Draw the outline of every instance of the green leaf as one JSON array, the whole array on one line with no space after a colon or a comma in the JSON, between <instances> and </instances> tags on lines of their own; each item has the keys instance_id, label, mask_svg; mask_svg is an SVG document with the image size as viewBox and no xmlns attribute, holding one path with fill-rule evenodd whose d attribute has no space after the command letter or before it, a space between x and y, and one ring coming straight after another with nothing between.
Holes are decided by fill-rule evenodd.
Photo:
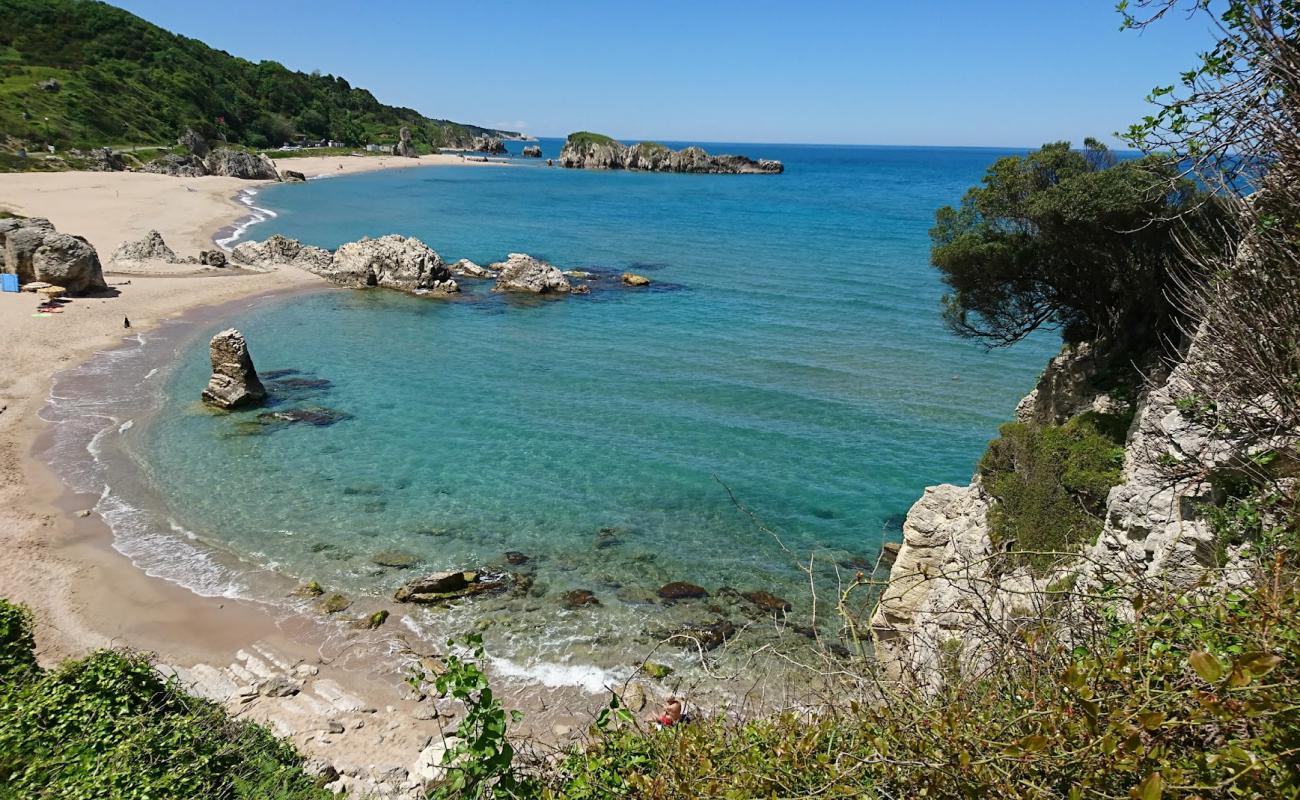
<instances>
[{"instance_id":1,"label":"green leaf","mask_svg":"<svg viewBox=\"0 0 1300 800\"><path fill-rule=\"evenodd\" d=\"M1136 787L1129 792L1130 796L1136 800L1160 800L1163 792L1163 780L1160 772L1154 772L1149 775Z\"/></svg>"},{"instance_id":2,"label":"green leaf","mask_svg":"<svg viewBox=\"0 0 1300 800\"><path fill-rule=\"evenodd\" d=\"M1189 656L1189 662L1198 675L1208 683L1215 683L1223 676L1223 667L1217 658L1205 652L1197 650L1192 652Z\"/></svg>"}]
</instances>

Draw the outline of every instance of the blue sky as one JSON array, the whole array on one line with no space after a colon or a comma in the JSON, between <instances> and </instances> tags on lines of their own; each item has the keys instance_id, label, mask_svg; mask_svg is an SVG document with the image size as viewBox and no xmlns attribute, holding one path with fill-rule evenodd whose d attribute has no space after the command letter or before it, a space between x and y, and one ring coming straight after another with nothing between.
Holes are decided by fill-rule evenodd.
<instances>
[{"instance_id":1,"label":"blue sky","mask_svg":"<svg viewBox=\"0 0 1300 800\"><path fill-rule=\"evenodd\" d=\"M484 2L223 0L220 4L166 0L112 0L116 4L166 28L251 60L273 59L295 69L333 73L371 90L383 102L412 107L428 115L557 137L582 128L621 137L708 141L1016 146L1095 135L1107 138L1148 112L1143 98L1154 85L1172 82L1212 40L1206 22L1174 18L1145 33L1122 32L1111 0L878 0L799 2L708 0L656 2Z\"/></svg>"}]
</instances>

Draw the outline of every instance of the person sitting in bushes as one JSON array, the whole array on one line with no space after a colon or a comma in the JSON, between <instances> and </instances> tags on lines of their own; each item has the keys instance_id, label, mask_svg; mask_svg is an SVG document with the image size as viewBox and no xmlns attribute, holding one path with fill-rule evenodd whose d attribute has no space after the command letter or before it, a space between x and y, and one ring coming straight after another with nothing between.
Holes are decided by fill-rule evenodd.
<instances>
[{"instance_id":1,"label":"person sitting in bushes","mask_svg":"<svg viewBox=\"0 0 1300 800\"><path fill-rule=\"evenodd\" d=\"M647 721L665 728L673 726L683 721L683 707L680 699L673 697L669 697L665 702L663 710L659 715L650 717Z\"/></svg>"}]
</instances>

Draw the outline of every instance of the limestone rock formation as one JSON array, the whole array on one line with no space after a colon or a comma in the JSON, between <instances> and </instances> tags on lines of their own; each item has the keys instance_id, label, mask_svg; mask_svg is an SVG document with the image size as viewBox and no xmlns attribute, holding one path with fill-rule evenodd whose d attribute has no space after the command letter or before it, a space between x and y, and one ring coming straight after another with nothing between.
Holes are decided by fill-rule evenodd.
<instances>
[{"instance_id":1,"label":"limestone rock formation","mask_svg":"<svg viewBox=\"0 0 1300 800\"><path fill-rule=\"evenodd\" d=\"M394 155L413 158L418 157L411 139L411 132L409 127L403 126L399 132L399 140L394 150Z\"/></svg>"},{"instance_id":2,"label":"limestone rock formation","mask_svg":"<svg viewBox=\"0 0 1300 800\"><path fill-rule=\"evenodd\" d=\"M39 282L61 287L74 294L107 290L101 264L95 249L83 238L57 232L48 220L42 218L0 219L0 270L18 275L20 285Z\"/></svg>"},{"instance_id":3,"label":"limestone rock formation","mask_svg":"<svg viewBox=\"0 0 1300 800\"><path fill-rule=\"evenodd\" d=\"M143 168L143 172L168 175L176 177L199 177L209 174L202 158L194 154L186 155L166 154L145 164Z\"/></svg>"},{"instance_id":4,"label":"limestone rock formation","mask_svg":"<svg viewBox=\"0 0 1300 800\"><path fill-rule=\"evenodd\" d=\"M628 147L610 138L584 132L569 136L560 155L560 165L569 168L604 169L622 169L646 171L721 174L778 174L784 171L783 163L773 160L756 160L740 155L711 155L699 147L692 146L676 151L658 143L644 142Z\"/></svg>"},{"instance_id":5,"label":"limestone rock formation","mask_svg":"<svg viewBox=\"0 0 1300 800\"><path fill-rule=\"evenodd\" d=\"M359 288L375 286L413 292L455 293L460 290L439 254L416 238L397 235L388 235L377 239L364 239L342 245L338 248L328 269L313 271L338 285Z\"/></svg>"},{"instance_id":6,"label":"limestone rock formation","mask_svg":"<svg viewBox=\"0 0 1300 800\"><path fill-rule=\"evenodd\" d=\"M281 178L284 182L295 183L306 181L306 176L301 172L287 169L280 172Z\"/></svg>"},{"instance_id":7,"label":"limestone rock formation","mask_svg":"<svg viewBox=\"0 0 1300 800\"><path fill-rule=\"evenodd\" d=\"M459 277L482 279L493 279L497 276L495 272L467 259L460 259L449 267L452 273Z\"/></svg>"},{"instance_id":8,"label":"limestone rock formation","mask_svg":"<svg viewBox=\"0 0 1300 800\"><path fill-rule=\"evenodd\" d=\"M561 271L549 263L521 253L511 253L505 262L501 262L491 265L493 269L498 271L497 282L493 288L493 292L522 292L538 294L569 293L573 287Z\"/></svg>"},{"instance_id":9,"label":"limestone rock formation","mask_svg":"<svg viewBox=\"0 0 1300 800\"><path fill-rule=\"evenodd\" d=\"M114 251L111 260L115 262L148 262L152 261L170 263L177 263L177 255L165 242L161 234L156 230L150 230L139 240L132 242L125 242Z\"/></svg>"},{"instance_id":10,"label":"limestone rock formation","mask_svg":"<svg viewBox=\"0 0 1300 800\"><path fill-rule=\"evenodd\" d=\"M641 275L628 272L621 274L621 282L626 285L636 287L650 286L651 280Z\"/></svg>"},{"instance_id":11,"label":"limestone rock formation","mask_svg":"<svg viewBox=\"0 0 1300 800\"><path fill-rule=\"evenodd\" d=\"M263 241L250 241L241 243L232 250L230 258L237 265L253 269L270 270L280 266L294 266L319 274L329 270L333 257L329 251L309 245L304 245L296 240L276 234Z\"/></svg>"},{"instance_id":12,"label":"limestone rock formation","mask_svg":"<svg viewBox=\"0 0 1300 800\"><path fill-rule=\"evenodd\" d=\"M209 147L205 139L199 134L192 129L187 128L183 134L178 138L178 144L186 148L188 152L200 158L205 157L209 152Z\"/></svg>"},{"instance_id":13,"label":"limestone rock formation","mask_svg":"<svg viewBox=\"0 0 1300 800\"><path fill-rule=\"evenodd\" d=\"M490 154L502 154L507 153L504 141L498 137L485 134L474 138L468 149L478 152L482 152Z\"/></svg>"},{"instance_id":14,"label":"limestone rock formation","mask_svg":"<svg viewBox=\"0 0 1300 800\"><path fill-rule=\"evenodd\" d=\"M217 148L209 153L203 160L208 174L246 179L271 180L280 180L273 162L264 154L254 154L226 148Z\"/></svg>"},{"instance_id":15,"label":"limestone rock formation","mask_svg":"<svg viewBox=\"0 0 1300 800\"><path fill-rule=\"evenodd\" d=\"M256 371L242 334L237 329L227 329L215 335L210 344L210 357L213 372L208 384L201 394L204 403L225 409L233 409L258 403L265 399L266 393Z\"/></svg>"},{"instance_id":16,"label":"limestone rock formation","mask_svg":"<svg viewBox=\"0 0 1300 800\"><path fill-rule=\"evenodd\" d=\"M539 145L529 145L522 148L521 154L523 157L536 158L540 158L542 154L542 151Z\"/></svg>"}]
</instances>

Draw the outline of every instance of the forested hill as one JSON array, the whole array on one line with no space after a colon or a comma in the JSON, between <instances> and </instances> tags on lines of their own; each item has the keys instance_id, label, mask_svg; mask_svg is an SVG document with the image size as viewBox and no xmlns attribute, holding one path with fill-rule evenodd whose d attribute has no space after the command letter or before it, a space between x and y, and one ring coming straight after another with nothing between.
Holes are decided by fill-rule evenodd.
<instances>
[{"instance_id":1,"label":"forested hill","mask_svg":"<svg viewBox=\"0 0 1300 800\"><path fill-rule=\"evenodd\" d=\"M188 126L211 138L224 134L230 142L255 147L273 147L298 138L341 140L349 145L395 141L400 126L409 126L418 146L456 146L484 132L506 137L513 134L426 117L412 109L383 105L366 89L353 87L342 77L293 71L274 61L251 62L165 30L123 10L95 0L0 0L0 147L15 144L73 146L171 143Z\"/></svg>"}]
</instances>

